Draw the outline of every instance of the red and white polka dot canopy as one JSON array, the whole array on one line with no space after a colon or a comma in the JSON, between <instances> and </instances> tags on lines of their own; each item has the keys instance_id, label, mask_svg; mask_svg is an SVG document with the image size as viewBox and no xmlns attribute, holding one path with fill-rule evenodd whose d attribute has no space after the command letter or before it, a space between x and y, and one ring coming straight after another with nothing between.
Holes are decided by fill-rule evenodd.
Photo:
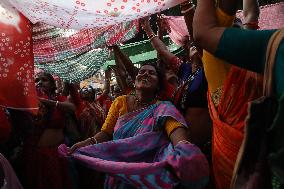
<instances>
[{"instance_id":1,"label":"red and white polka dot canopy","mask_svg":"<svg viewBox=\"0 0 284 189\"><path fill-rule=\"evenodd\" d=\"M116 24L137 19L143 17L165 10L183 2L185 0L8 0L33 23L39 22L43 22L57 27L78 29L99 27Z\"/></svg>"}]
</instances>

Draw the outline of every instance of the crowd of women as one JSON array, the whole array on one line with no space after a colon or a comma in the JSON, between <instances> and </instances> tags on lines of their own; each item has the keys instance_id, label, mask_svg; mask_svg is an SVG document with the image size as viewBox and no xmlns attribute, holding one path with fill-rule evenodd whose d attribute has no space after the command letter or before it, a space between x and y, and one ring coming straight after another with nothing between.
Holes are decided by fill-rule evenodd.
<instances>
[{"instance_id":1,"label":"crowd of women","mask_svg":"<svg viewBox=\"0 0 284 189\"><path fill-rule=\"evenodd\" d=\"M283 125L284 59L284 30L256 30L258 26L259 9L257 0L243 0L244 23L235 17L239 0L220 0L216 3L212 0L198 0L196 8L192 1L186 1L180 5L189 34L183 42L185 53L184 57L178 57L170 52L163 42L163 35L168 29L167 23L161 14L157 16L157 32L152 30L149 17L145 17L139 21L158 57L158 62L144 63L139 69L133 65L128 56L117 46L108 47L114 54L116 64L105 71L104 89L100 91L89 86L80 89L76 84L65 83L61 92L51 74L43 72L36 75L35 81L39 102L39 110L36 115L16 109L5 109L13 129L9 139L1 140L1 152L5 155L0 157L0 188L58 189L67 188L107 188L111 189L152 188L158 189L175 188L214 188L218 189L241 188L284 188L284 141L282 136L284 129ZM111 74L114 74L118 85L110 89ZM6 158L10 161L16 173L7 164Z\"/></svg>"}]
</instances>

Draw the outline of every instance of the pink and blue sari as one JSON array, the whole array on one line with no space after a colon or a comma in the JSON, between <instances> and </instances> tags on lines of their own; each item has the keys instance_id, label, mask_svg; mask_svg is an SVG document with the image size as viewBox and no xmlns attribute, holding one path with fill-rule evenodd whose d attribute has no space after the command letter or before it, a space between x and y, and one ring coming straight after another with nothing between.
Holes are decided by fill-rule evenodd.
<instances>
[{"instance_id":1,"label":"pink and blue sari","mask_svg":"<svg viewBox=\"0 0 284 189\"><path fill-rule=\"evenodd\" d=\"M166 133L164 128L164 124L167 117L172 117L181 123L186 126L184 118L170 102L163 101L140 110L128 113L120 117L117 122L114 130L113 141L106 142L81 148L71 155L73 158L81 162L87 166L95 170L107 173L108 175L105 182L105 189L130 189L134 188L147 189L166 189L173 188L180 184L187 188L195 189L204 187L208 181L209 170L207 160L198 147L187 142L181 142L173 146ZM67 152L67 147L63 145L59 147L59 153L66 156Z\"/></svg>"}]
</instances>

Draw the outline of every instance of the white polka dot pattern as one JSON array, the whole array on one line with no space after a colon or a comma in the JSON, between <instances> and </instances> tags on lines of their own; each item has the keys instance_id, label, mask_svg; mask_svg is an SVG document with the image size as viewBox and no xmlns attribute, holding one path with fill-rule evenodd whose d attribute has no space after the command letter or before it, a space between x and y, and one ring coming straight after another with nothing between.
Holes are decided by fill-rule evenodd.
<instances>
[{"instance_id":1,"label":"white polka dot pattern","mask_svg":"<svg viewBox=\"0 0 284 189\"><path fill-rule=\"evenodd\" d=\"M6 3L1 1L0 4L0 74L0 106L5 106L15 108L37 108L37 102L35 93L34 74L34 65L32 47L32 38L31 25L29 21L15 9L10 5Z\"/></svg>"},{"instance_id":2,"label":"white polka dot pattern","mask_svg":"<svg viewBox=\"0 0 284 189\"><path fill-rule=\"evenodd\" d=\"M186 0L10 0L11 3L34 23L39 22L43 22L57 27L77 29L100 27L111 25L133 20L159 12L179 4Z\"/></svg>"}]
</instances>

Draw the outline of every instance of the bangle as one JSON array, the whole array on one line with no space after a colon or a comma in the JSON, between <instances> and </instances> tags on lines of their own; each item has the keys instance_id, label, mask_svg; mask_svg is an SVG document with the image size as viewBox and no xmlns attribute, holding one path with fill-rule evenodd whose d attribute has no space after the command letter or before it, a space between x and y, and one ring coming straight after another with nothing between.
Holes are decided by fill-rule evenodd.
<instances>
[{"instance_id":1,"label":"bangle","mask_svg":"<svg viewBox=\"0 0 284 189\"><path fill-rule=\"evenodd\" d=\"M59 101L56 101L55 106L56 108L58 105Z\"/></svg>"},{"instance_id":2,"label":"bangle","mask_svg":"<svg viewBox=\"0 0 284 189\"><path fill-rule=\"evenodd\" d=\"M149 40L151 38L156 35L153 33L151 33L148 37Z\"/></svg>"},{"instance_id":3,"label":"bangle","mask_svg":"<svg viewBox=\"0 0 284 189\"><path fill-rule=\"evenodd\" d=\"M181 6L185 6L188 5L193 4L193 1L191 0L187 2L186 1L180 4Z\"/></svg>"},{"instance_id":4,"label":"bangle","mask_svg":"<svg viewBox=\"0 0 284 189\"><path fill-rule=\"evenodd\" d=\"M182 143L187 144L192 144L188 141L186 140L182 140L177 143L178 144Z\"/></svg>"},{"instance_id":5,"label":"bangle","mask_svg":"<svg viewBox=\"0 0 284 189\"><path fill-rule=\"evenodd\" d=\"M253 29L259 29L259 27L258 22L247 22L249 23L244 23L243 25L251 27Z\"/></svg>"},{"instance_id":6,"label":"bangle","mask_svg":"<svg viewBox=\"0 0 284 189\"><path fill-rule=\"evenodd\" d=\"M159 37L156 35L154 35L150 37L149 39L150 43L155 37Z\"/></svg>"},{"instance_id":7,"label":"bangle","mask_svg":"<svg viewBox=\"0 0 284 189\"><path fill-rule=\"evenodd\" d=\"M94 137L90 137L91 143L93 144L97 144L98 143L95 137L93 136Z\"/></svg>"},{"instance_id":8,"label":"bangle","mask_svg":"<svg viewBox=\"0 0 284 189\"><path fill-rule=\"evenodd\" d=\"M183 10L180 12L183 14L184 14L195 8L195 5L193 4L192 3L191 7L187 8L189 9Z\"/></svg>"}]
</instances>

